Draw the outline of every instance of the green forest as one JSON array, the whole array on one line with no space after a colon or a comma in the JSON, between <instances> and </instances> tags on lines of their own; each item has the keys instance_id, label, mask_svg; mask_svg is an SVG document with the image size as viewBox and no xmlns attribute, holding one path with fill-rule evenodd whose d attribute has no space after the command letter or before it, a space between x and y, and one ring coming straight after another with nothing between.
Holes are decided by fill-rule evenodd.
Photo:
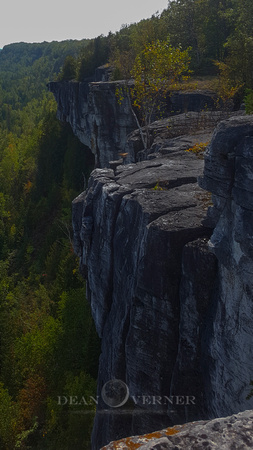
<instances>
[{"instance_id":1,"label":"green forest","mask_svg":"<svg viewBox=\"0 0 253 450\"><path fill-rule=\"evenodd\" d=\"M78 415L72 406L59 404L59 396L77 395L92 396L96 395L96 380L99 345L88 304L85 300L85 285L79 274L78 261L72 250L71 213L71 202L82 190L95 163L89 152L73 135L68 125L61 124L56 118L56 104L46 85L48 81L56 78L67 54L76 55L80 49L86 46L87 42L68 41L60 43L22 44L7 45L0 53L0 216L0 430L0 449L32 448L65 449L74 448L88 448L95 405L90 406L87 415Z\"/></svg>"},{"instance_id":2,"label":"green forest","mask_svg":"<svg viewBox=\"0 0 253 450\"><path fill-rule=\"evenodd\" d=\"M106 64L112 68L111 77L115 80L125 76L121 59L125 60L124 71L130 71L134 61L147 45L158 40L169 41L171 46L189 51L192 78L213 79L222 96L239 95L240 101L246 96L246 104L252 109L253 70L253 4L251 0L177 0L169 2L166 10L136 24L123 25L119 31L90 40L28 44L18 43L5 46L0 52L0 448L4 450L25 449L66 450L90 448L90 437L95 410L95 403L80 406L59 403L59 396L78 396L88 398L96 396L96 382L100 345L91 316L89 305L85 298L85 283L79 272L79 262L72 249L71 202L84 188L95 163L90 151L73 134L69 125L60 123L56 117L56 104L52 94L48 92L47 82L57 80L71 80L84 81L92 78L97 67Z\"/></svg>"},{"instance_id":3,"label":"green forest","mask_svg":"<svg viewBox=\"0 0 253 450\"><path fill-rule=\"evenodd\" d=\"M253 4L248 0L174 0L168 2L168 8L159 15L155 14L149 19L143 20L136 24L122 25L120 32L110 33L106 37L102 35L89 42L86 48L82 49L77 56L70 55L66 59L58 79L70 80L75 79L81 82L94 74L94 69L100 65L111 63L115 67L111 78L116 79L122 78L131 67L137 55L143 50L146 45L158 40L165 41L169 40L173 47L179 47L183 50L190 49L192 75L199 76L221 76L220 84L226 84L227 89L239 90L242 97L246 88L253 89L253 75L251 67L253 52L252 32L253 28ZM125 74L120 71L123 65Z\"/></svg>"}]
</instances>

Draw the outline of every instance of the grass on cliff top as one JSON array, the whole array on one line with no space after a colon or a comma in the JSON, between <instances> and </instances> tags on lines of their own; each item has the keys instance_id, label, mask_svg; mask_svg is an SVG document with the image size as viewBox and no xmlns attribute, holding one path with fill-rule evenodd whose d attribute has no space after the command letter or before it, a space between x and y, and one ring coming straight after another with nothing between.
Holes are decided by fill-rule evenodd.
<instances>
[{"instance_id":1,"label":"grass on cliff top","mask_svg":"<svg viewBox=\"0 0 253 450\"><path fill-rule=\"evenodd\" d=\"M219 89L219 77L217 76L193 76L184 81L180 83L179 83L175 86L175 90L193 91L198 90L204 90L213 91L217 93L218 93Z\"/></svg>"}]
</instances>

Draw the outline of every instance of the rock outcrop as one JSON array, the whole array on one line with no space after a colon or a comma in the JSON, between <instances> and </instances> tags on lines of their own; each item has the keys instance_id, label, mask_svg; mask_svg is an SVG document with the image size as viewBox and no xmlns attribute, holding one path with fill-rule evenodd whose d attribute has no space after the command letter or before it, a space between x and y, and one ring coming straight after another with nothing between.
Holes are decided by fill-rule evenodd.
<instances>
[{"instance_id":1,"label":"rock outcrop","mask_svg":"<svg viewBox=\"0 0 253 450\"><path fill-rule=\"evenodd\" d=\"M114 169L96 169L91 175L87 192L80 195L73 203L73 220L75 249L80 258L82 272L87 278L87 293L98 332L102 339L102 352L99 365L98 388L99 402L93 432L93 450L98 449L110 441L135 434L145 433L188 421L225 416L253 407L253 400L246 400L253 375L252 342L253 317L252 312L252 235L252 204L253 118L245 116L230 119L220 124L215 131L204 161L183 149L187 138L160 141L155 143L150 160L119 166ZM207 211L211 196L198 186L197 178L205 170L200 185L213 193L213 207ZM196 139L203 142L203 136L199 135Z\"/></svg>"},{"instance_id":2,"label":"rock outcrop","mask_svg":"<svg viewBox=\"0 0 253 450\"><path fill-rule=\"evenodd\" d=\"M59 120L70 123L74 133L82 143L89 147L95 156L95 163L96 167L108 167L111 160L119 159L119 153L122 152L128 136L136 127L134 119L129 110L127 98L120 105L117 99L115 93L118 83L114 82L69 82L63 81L61 82L50 82L48 86L50 91L54 94L58 106L57 115Z\"/></svg>"},{"instance_id":3,"label":"rock outcrop","mask_svg":"<svg viewBox=\"0 0 253 450\"><path fill-rule=\"evenodd\" d=\"M218 285L212 312L214 316L210 328L206 330L205 346L206 350L205 366L209 368L205 383L210 401L209 412L212 416L224 415L230 412L234 412L235 404L238 411L246 408L245 397L247 384L253 373L253 314L253 215L253 188L252 184L253 168L253 116L231 118L217 127L205 158L204 177L199 181L202 187L212 192L214 206L211 210L209 216L215 226L209 245L218 260Z\"/></svg>"},{"instance_id":4,"label":"rock outcrop","mask_svg":"<svg viewBox=\"0 0 253 450\"><path fill-rule=\"evenodd\" d=\"M253 411L249 410L229 417L205 421L195 422L169 428L157 432L142 436L134 436L117 442L113 442L102 449L105 450L115 450L119 449L124 450L130 449L151 450L164 450L168 449L175 450L217 449L222 450L235 449L246 450L253 447Z\"/></svg>"},{"instance_id":5,"label":"rock outcrop","mask_svg":"<svg viewBox=\"0 0 253 450\"><path fill-rule=\"evenodd\" d=\"M95 82L69 82L65 81L57 82L50 82L48 85L49 90L53 93L58 105L57 116L61 121L70 123L74 133L80 140L84 144L90 148L95 157L95 165L100 168L109 167L109 162L115 160L119 159L119 154L129 151L126 147L129 134L134 131L137 127L135 120L131 112L127 98L124 99L120 105L116 95L116 88L124 83L124 81L120 82L99 81L99 77L104 80L108 74L103 68L97 68ZM168 115L172 115L194 111L199 114L204 111L208 110L210 111L216 108L216 96L214 92L201 90L192 92L176 92L168 98L166 112ZM130 151L126 162L135 162L135 152Z\"/></svg>"},{"instance_id":6,"label":"rock outcrop","mask_svg":"<svg viewBox=\"0 0 253 450\"><path fill-rule=\"evenodd\" d=\"M135 162L148 159L152 159L158 153L162 154L171 153L172 148L184 150L198 142L204 143L210 139L213 131L218 123L222 120L231 116L238 115L238 112L218 111L190 111L190 112L168 117L151 123L149 127L149 137L150 145L148 149L144 151L142 141L140 135L139 130L134 130L129 136L125 148L127 155L125 163ZM143 130L144 136L145 131Z\"/></svg>"}]
</instances>

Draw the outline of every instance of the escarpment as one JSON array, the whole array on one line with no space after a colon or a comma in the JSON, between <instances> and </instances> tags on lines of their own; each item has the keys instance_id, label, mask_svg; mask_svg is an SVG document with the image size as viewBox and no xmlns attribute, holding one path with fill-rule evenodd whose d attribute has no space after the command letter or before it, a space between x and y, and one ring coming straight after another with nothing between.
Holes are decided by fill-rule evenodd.
<instances>
[{"instance_id":1,"label":"escarpment","mask_svg":"<svg viewBox=\"0 0 253 450\"><path fill-rule=\"evenodd\" d=\"M87 295L97 329L102 341L98 378L98 403L92 438L92 449L99 449L111 441L138 434L142 434L192 421L228 416L253 407L253 399L247 399L253 374L252 343L253 326L252 303L253 278L252 227L253 194L252 190L253 120L252 116L236 116L220 122L221 116L212 114L213 125L196 123L206 115L194 112L176 117L174 124L169 118L153 125L151 148L143 154L137 133L133 132L127 142L127 137L132 125L122 131L130 156L127 165L117 162L109 167L109 158L117 161L119 149L114 146L103 157L100 150L99 162L103 161L103 168L97 168L92 172L87 190L73 201L74 248L80 259L80 268L87 280ZM204 159L187 150L196 144L209 142ZM173 134L177 125L183 132ZM114 124L108 132L114 134Z\"/></svg>"},{"instance_id":2,"label":"escarpment","mask_svg":"<svg viewBox=\"0 0 253 450\"><path fill-rule=\"evenodd\" d=\"M152 160L118 167L115 173L110 169L96 169L91 176L86 196L77 198L73 204L74 226L78 223L81 228L75 229L76 247L81 259L82 271L87 273L87 292L96 326L102 341L98 386L99 394L108 380L119 379L126 383L136 403L130 406L130 412L125 413L123 423L121 413L109 414L103 410L107 407L101 396L95 423L93 444L96 449L113 439L139 432L143 432L173 423L174 411L167 415L169 404L154 404L153 408L143 402L143 396L169 397L178 353L180 313L180 283L182 276L181 260L184 246L190 242L200 239L204 248L201 269L206 274L215 272L213 255L206 257L207 238L211 235L209 227L201 225L206 213L206 198L196 181L204 162L183 150L179 150L166 157L159 157ZM211 287L203 286L208 304L211 294ZM183 395L195 395L195 390L190 393L188 385ZM202 411L202 400L199 396L197 409ZM192 374L191 383L197 375ZM201 317L204 321L206 310ZM175 395L181 395L181 389ZM77 219L81 210L81 218Z\"/></svg>"},{"instance_id":3,"label":"escarpment","mask_svg":"<svg viewBox=\"0 0 253 450\"><path fill-rule=\"evenodd\" d=\"M73 212L76 250L80 256L82 271L87 274L87 291L97 329L102 339L98 387L99 403L93 433L94 449L120 437L152 431L159 428L189 421L224 416L252 407L252 400L246 400L253 371L252 354L252 273L251 237L250 184L252 156L253 117L233 117L217 126L204 160L182 149L186 138L169 141L165 139L156 152L150 155L151 159L134 164L122 165L114 169L96 169L91 176L87 192L73 202ZM129 390L128 402L118 409L110 408L101 395L102 388L109 380L123 380ZM213 193L213 205L210 210L211 195L199 187L196 179L205 170L200 184Z\"/></svg>"},{"instance_id":4,"label":"escarpment","mask_svg":"<svg viewBox=\"0 0 253 450\"><path fill-rule=\"evenodd\" d=\"M116 94L117 82L94 82L90 83L82 82L63 82L52 82L48 84L49 89L54 95L58 105L57 116L59 120L69 122L74 133L80 140L84 144L90 148L95 157L95 163L96 167L108 167L109 161L118 159L123 147L126 142L128 134L133 131L136 127L134 119L129 110L127 98L121 104L117 101Z\"/></svg>"},{"instance_id":5,"label":"escarpment","mask_svg":"<svg viewBox=\"0 0 253 450\"><path fill-rule=\"evenodd\" d=\"M124 86L124 81L111 82L99 80L104 77L98 72L94 82L80 82L72 81L50 82L48 85L49 90L53 93L58 105L57 116L61 121L68 122L71 126L74 133L80 140L84 144L90 148L95 157L95 166L101 168L108 167L110 161L119 159L119 154L123 152L129 152L126 162L136 162L136 156L134 152L126 148L128 140L129 134L134 131L137 127L129 105L128 99L124 97L120 103L116 94L117 86ZM216 103L216 97L214 92L208 91L196 91L194 92L176 92L169 97L167 104L167 114L172 115L194 111L198 113L199 121L203 111L208 111L210 112L215 109Z\"/></svg>"}]
</instances>

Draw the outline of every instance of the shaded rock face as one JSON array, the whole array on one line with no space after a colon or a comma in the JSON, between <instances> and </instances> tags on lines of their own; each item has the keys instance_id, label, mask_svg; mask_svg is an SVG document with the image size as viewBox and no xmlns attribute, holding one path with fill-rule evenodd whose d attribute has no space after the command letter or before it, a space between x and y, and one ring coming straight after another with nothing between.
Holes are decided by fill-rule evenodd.
<instances>
[{"instance_id":1,"label":"shaded rock face","mask_svg":"<svg viewBox=\"0 0 253 450\"><path fill-rule=\"evenodd\" d=\"M204 111L216 109L218 99L216 94L212 91L206 90L197 90L193 91L180 91L176 92L170 97L169 102L169 112L176 114L185 113L191 111L199 112Z\"/></svg>"},{"instance_id":2,"label":"shaded rock face","mask_svg":"<svg viewBox=\"0 0 253 450\"><path fill-rule=\"evenodd\" d=\"M136 124L133 117L130 112L127 100L123 100L122 104L118 103L115 93L116 88L119 83L113 82L69 82L64 81L60 82L50 82L48 85L49 90L53 93L58 105L57 116L59 120L70 123L73 131L80 141L89 147L95 156L95 163L96 167L108 167L111 160L119 159L119 153L123 151L128 134L136 128Z\"/></svg>"},{"instance_id":3,"label":"shaded rock face","mask_svg":"<svg viewBox=\"0 0 253 450\"><path fill-rule=\"evenodd\" d=\"M82 272L87 274L87 292L96 326L102 341L102 351L99 368L98 393L100 397L93 435L93 449L98 448L113 439L139 432L143 432L172 424L174 411L167 413L171 406L167 399L171 394L173 375L178 353L180 313L180 283L182 276L182 255L185 245L200 238L203 246L202 271L209 272L209 262L205 257L210 229L202 224L206 211L206 198L196 181L203 168L203 161L182 150L172 151L170 156L157 158L153 160L118 167L115 173L109 169L97 169L92 173L86 195L78 197L73 204L74 229L76 238L75 247L81 259ZM109 414L105 411L108 407L101 397L102 388L108 380L119 379L127 383L130 397L127 411L121 408ZM143 396L155 396L159 401L150 407L148 398L143 400ZM187 386L187 392L175 389L175 395L194 395ZM211 296L212 286L205 287L207 304ZM173 405L182 419L181 405ZM163 397L161 405L158 397Z\"/></svg>"},{"instance_id":4,"label":"shaded rock face","mask_svg":"<svg viewBox=\"0 0 253 450\"><path fill-rule=\"evenodd\" d=\"M87 293L98 332L102 340L98 379L98 392L99 402L93 430L93 450L98 449L109 442L122 437L148 432L188 421L224 416L253 407L253 400L246 400L253 372L252 345L252 229L251 192L253 141L253 117L234 117L217 126L204 161L182 149L186 139L160 142L159 149L152 160L120 166L115 169L96 169L91 175L87 192L80 195L73 203L73 222L76 252L80 257L81 272L87 277ZM122 401L112 404L103 394L105 385L112 380L119 380L127 389ZM205 170L200 185L213 193L213 207L206 212L211 196L198 186L197 177Z\"/></svg>"},{"instance_id":5,"label":"shaded rock face","mask_svg":"<svg viewBox=\"0 0 253 450\"><path fill-rule=\"evenodd\" d=\"M253 447L253 410L248 410L233 416L207 421L201 421L165 429L158 432L142 436L134 436L117 442L113 442L102 449L105 450L110 450L138 448L144 450L164 450L169 449L174 450L217 449L221 450L234 449L238 449L245 450Z\"/></svg>"},{"instance_id":6,"label":"shaded rock face","mask_svg":"<svg viewBox=\"0 0 253 450\"><path fill-rule=\"evenodd\" d=\"M252 184L253 162L253 116L247 116L230 119L217 127L205 158L204 177L199 181L202 186L212 192L214 205L209 215L215 226L210 242L210 247L218 260L218 283L213 310L213 322L206 331L206 356L205 365L208 369L206 384L210 399L209 412L212 416L222 415L234 410L235 404L238 411L245 408L245 396L248 384L253 372L252 344L253 310L253 254L252 250L253 238L253 188Z\"/></svg>"}]
</instances>

